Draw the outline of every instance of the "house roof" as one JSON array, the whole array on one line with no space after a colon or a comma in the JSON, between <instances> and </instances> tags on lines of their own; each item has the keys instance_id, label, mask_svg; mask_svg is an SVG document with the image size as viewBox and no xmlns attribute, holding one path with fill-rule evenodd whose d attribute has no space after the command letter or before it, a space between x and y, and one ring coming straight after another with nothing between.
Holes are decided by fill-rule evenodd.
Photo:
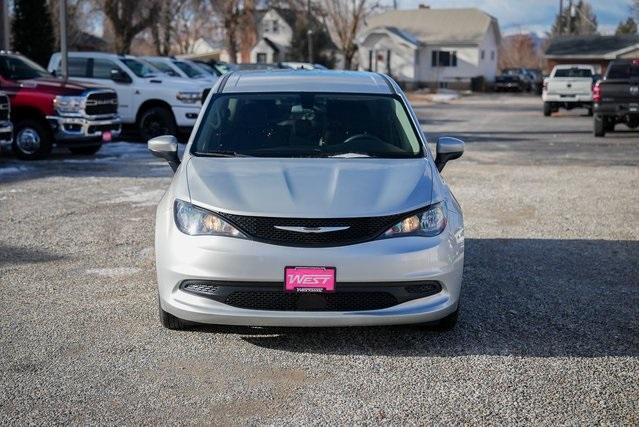
<instances>
[{"instance_id":1,"label":"house roof","mask_svg":"<svg viewBox=\"0 0 639 427\"><path fill-rule=\"evenodd\" d=\"M394 28L402 31L402 38L406 34L424 44L440 44L444 43L467 44L477 44L482 42L491 25L495 25L498 41L500 37L498 22L494 17L476 8L463 8L441 9L420 8L409 10L394 10L367 18L366 29L381 27Z\"/></svg>"},{"instance_id":2,"label":"house roof","mask_svg":"<svg viewBox=\"0 0 639 427\"><path fill-rule=\"evenodd\" d=\"M548 58L593 58L614 59L618 54L622 53L626 50L635 48L639 49L639 35L612 35L608 36L594 35L586 36L566 36L552 39L544 54Z\"/></svg>"}]
</instances>

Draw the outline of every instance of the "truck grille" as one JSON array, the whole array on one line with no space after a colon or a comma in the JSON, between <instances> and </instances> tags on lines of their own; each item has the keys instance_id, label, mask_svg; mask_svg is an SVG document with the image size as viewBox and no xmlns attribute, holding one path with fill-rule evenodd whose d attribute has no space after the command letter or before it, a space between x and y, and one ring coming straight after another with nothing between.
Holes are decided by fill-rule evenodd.
<instances>
[{"instance_id":1,"label":"truck grille","mask_svg":"<svg viewBox=\"0 0 639 427\"><path fill-rule=\"evenodd\" d=\"M293 218L259 217L235 215L225 213L220 215L249 236L256 240L276 245L303 247L331 247L348 245L360 243L375 239L402 219L412 214L409 213L378 217L346 218L338 218L334 219L326 218ZM326 232L300 232L281 229L275 227L297 227L310 228L333 227L349 227L345 229Z\"/></svg>"},{"instance_id":2,"label":"truck grille","mask_svg":"<svg viewBox=\"0 0 639 427\"><path fill-rule=\"evenodd\" d=\"M90 93L87 98L85 111L87 115L108 115L117 114L118 106L117 94L114 92L96 92L94 93Z\"/></svg>"},{"instance_id":3,"label":"truck grille","mask_svg":"<svg viewBox=\"0 0 639 427\"><path fill-rule=\"evenodd\" d=\"M5 121L9 119L9 111L10 113L9 101L8 97L5 95L0 95L0 121Z\"/></svg>"}]
</instances>

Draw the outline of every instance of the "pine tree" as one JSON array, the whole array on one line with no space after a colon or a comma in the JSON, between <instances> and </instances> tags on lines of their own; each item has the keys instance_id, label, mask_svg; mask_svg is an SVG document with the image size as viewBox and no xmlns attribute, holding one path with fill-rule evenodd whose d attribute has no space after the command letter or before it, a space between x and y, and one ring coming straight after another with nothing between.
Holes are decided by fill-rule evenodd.
<instances>
[{"instance_id":1,"label":"pine tree","mask_svg":"<svg viewBox=\"0 0 639 427\"><path fill-rule=\"evenodd\" d=\"M624 22L620 22L616 30L616 35L633 34L637 34L638 29L636 21L631 17L630 17Z\"/></svg>"},{"instance_id":2,"label":"pine tree","mask_svg":"<svg viewBox=\"0 0 639 427\"><path fill-rule=\"evenodd\" d=\"M596 34L598 25L597 18L593 11L592 7L589 2L583 0L575 1L574 3L570 2L568 7L566 7L561 15L557 15L551 30L551 36L568 35L585 35Z\"/></svg>"},{"instance_id":3,"label":"pine tree","mask_svg":"<svg viewBox=\"0 0 639 427\"><path fill-rule=\"evenodd\" d=\"M55 36L50 14L45 0L14 0L14 17L12 25L12 45L13 49L28 57L41 65L46 67L53 51Z\"/></svg>"}]
</instances>

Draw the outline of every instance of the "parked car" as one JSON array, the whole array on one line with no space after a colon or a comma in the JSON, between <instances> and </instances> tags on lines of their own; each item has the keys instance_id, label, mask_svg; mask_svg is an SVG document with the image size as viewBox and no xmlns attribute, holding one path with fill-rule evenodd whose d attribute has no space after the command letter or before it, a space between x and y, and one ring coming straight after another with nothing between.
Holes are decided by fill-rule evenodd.
<instances>
[{"instance_id":1,"label":"parked car","mask_svg":"<svg viewBox=\"0 0 639 427\"><path fill-rule=\"evenodd\" d=\"M0 151L11 147L13 139L13 129L12 124L10 120L10 101L8 96L4 92L0 92Z\"/></svg>"},{"instance_id":2,"label":"parked car","mask_svg":"<svg viewBox=\"0 0 639 427\"><path fill-rule=\"evenodd\" d=\"M273 326L342 326L423 323L452 327L457 319L464 257L463 217L460 207L440 174L446 163L463 155L464 142L446 136L438 139L436 157L432 156L414 111L398 85L386 75L364 72L304 71L291 70L278 72L240 72L228 74L214 87L182 160L178 159L176 137L162 136L149 141L148 147L155 156L167 159L175 174L171 185L158 205L156 217L156 262L161 323L167 328L180 329L191 323Z\"/></svg>"},{"instance_id":3,"label":"parked car","mask_svg":"<svg viewBox=\"0 0 639 427\"><path fill-rule=\"evenodd\" d=\"M576 65L558 65L554 67L549 77L544 80L543 92L542 95L544 116L548 116L562 108L569 110L576 108L586 108L589 115L592 115L592 89L596 78L596 74L592 66L575 64Z\"/></svg>"},{"instance_id":4,"label":"parked car","mask_svg":"<svg viewBox=\"0 0 639 427\"><path fill-rule=\"evenodd\" d=\"M105 87L72 81L64 81L54 77L41 67L23 56L0 51L0 88L10 96L14 134L13 149L16 155L23 159L39 159L47 156L55 145L68 147L73 154L94 154L100 149L102 142L111 140L118 137L121 131L121 122L117 113L118 107L118 97L115 91Z\"/></svg>"},{"instance_id":5,"label":"parked car","mask_svg":"<svg viewBox=\"0 0 639 427\"><path fill-rule=\"evenodd\" d=\"M144 139L149 139L155 136L166 134L175 134L179 129L190 131L195 123L200 110L203 90L210 87L210 83L171 77L166 75L133 56L94 52L71 52L69 56L69 73L75 80L99 84L109 87L116 91L120 100L119 113L124 124L133 124ZM59 72L60 62L59 52L51 56L48 68L51 72Z\"/></svg>"},{"instance_id":6,"label":"parked car","mask_svg":"<svg viewBox=\"0 0 639 427\"><path fill-rule=\"evenodd\" d=\"M213 76L207 71L198 66L198 65L187 60L183 60L169 57L151 56L146 56L141 58L158 69L169 75L176 77L181 77L187 79L193 79L206 81L212 85L217 79L217 76Z\"/></svg>"},{"instance_id":7,"label":"parked car","mask_svg":"<svg viewBox=\"0 0 639 427\"><path fill-rule=\"evenodd\" d=\"M526 68L525 70L529 77L531 81L532 85L532 90L538 95L542 95L543 91L543 86L544 76L541 70L537 69Z\"/></svg>"},{"instance_id":8,"label":"parked car","mask_svg":"<svg viewBox=\"0 0 639 427\"><path fill-rule=\"evenodd\" d=\"M500 75L495 78L495 91L500 92L504 91L509 92L515 91L516 92L523 92L528 90L529 84L527 78L522 74L518 72L514 72L510 69L508 69L503 71Z\"/></svg>"},{"instance_id":9,"label":"parked car","mask_svg":"<svg viewBox=\"0 0 639 427\"><path fill-rule=\"evenodd\" d=\"M242 63L240 64L236 64L237 70L241 71L258 70L263 70L286 69L291 69L282 63Z\"/></svg>"},{"instance_id":10,"label":"parked car","mask_svg":"<svg viewBox=\"0 0 639 427\"><path fill-rule=\"evenodd\" d=\"M616 124L623 123L633 130L639 127L639 59L624 59L611 62L603 80L598 81L593 91L594 111L594 135L601 138L608 132L613 132Z\"/></svg>"},{"instance_id":11,"label":"parked car","mask_svg":"<svg viewBox=\"0 0 639 427\"><path fill-rule=\"evenodd\" d=\"M222 61L210 60L206 61L202 60L193 60L193 62L205 67L218 77L233 71L237 70L236 64L230 64Z\"/></svg>"}]
</instances>

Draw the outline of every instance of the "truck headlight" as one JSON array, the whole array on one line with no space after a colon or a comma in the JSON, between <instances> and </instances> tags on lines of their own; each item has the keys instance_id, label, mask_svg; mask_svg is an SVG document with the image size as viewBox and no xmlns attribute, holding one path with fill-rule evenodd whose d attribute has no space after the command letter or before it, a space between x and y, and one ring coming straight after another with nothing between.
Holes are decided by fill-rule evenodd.
<instances>
[{"instance_id":1,"label":"truck headlight","mask_svg":"<svg viewBox=\"0 0 639 427\"><path fill-rule=\"evenodd\" d=\"M411 235L430 237L436 236L442 233L446 227L447 223L447 209L445 201L430 206L423 211L405 218L386 231L382 236L383 238L404 236Z\"/></svg>"},{"instance_id":2,"label":"truck headlight","mask_svg":"<svg viewBox=\"0 0 639 427\"><path fill-rule=\"evenodd\" d=\"M200 102L202 95L200 92L178 92L176 96L176 98L180 101L184 103L193 104Z\"/></svg>"},{"instance_id":3,"label":"truck headlight","mask_svg":"<svg viewBox=\"0 0 639 427\"><path fill-rule=\"evenodd\" d=\"M176 225L181 232L192 236L199 235L212 235L243 238L247 237L237 229L221 218L213 213L184 201L180 200L176 200L174 206L174 216Z\"/></svg>"},{"instance_id":4,"label":"truck headlight","mask_svg":"<svg viewBox=\"0 0 639 427\"><path fill-rule=\"evenodd\" d=\"M54 105L54 109L60 114L79 113L85 108L85 97L79 96L56 96L53 101Z\"/></svg>"}]
</instances>

